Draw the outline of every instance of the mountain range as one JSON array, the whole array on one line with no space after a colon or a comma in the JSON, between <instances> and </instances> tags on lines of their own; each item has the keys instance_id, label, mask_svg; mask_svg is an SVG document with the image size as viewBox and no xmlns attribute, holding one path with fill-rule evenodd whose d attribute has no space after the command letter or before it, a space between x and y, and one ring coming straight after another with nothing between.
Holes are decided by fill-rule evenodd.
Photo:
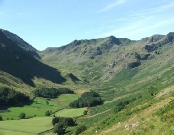
<instances>
[{"instance_id":1,"label":"mountain range","mask_svg":"<svg viewBox=\"0 0 174 135\"><path fill-rule=\"evenodd\" d=\"M38 51L28 43L18 36L8 31L1 29L0 32L0 39L1 49L0 70L16 78L20 79L24 83L33 87L37 87L33 80L36 78L42 78L51 82L60 84L68 82L69 78L73 83L75 82L84 85L97 86L102 86L106 84L111 83L117 78L119 74L123 74L127 72L133 72L131 79L140 76L146 72L153 73L152 78L160 76L162 74L159 71L165 68L169 71L173 63L172 59L173 57L171 54L173 48L172 47L174 40L174 34L172 31L166 35L155 35L138 40L131 40L127 38L118 38L111 36L104 38L85 40L76 40L66 45L59 47L51 47L47 48L43 51ZM155 71L151 71L151 68L156 66ZM119 79L119 81L124 81L124 77ZM146 80L149 76L147 75L144 79ZM4 84L3 80L0 81Z\"/></svg>"},{"instance_id":2,"label":"mountain range","mask_svg":"<svg viewBox=\"0 0 174 135\"><path fill-rule=\"evenodd\" d=\"M159 134L165 125L166 134L171 133L173 129L171 125L173 116L172 109L173 96L172 94L174 86L174 54L174 31L164 35L155 34L150 37L146 37L139 40L133 40L126 38L118 38L111 36L103 38L93 39L75 40L68 44L60 47L49 47L42 51L39 51L20 37L6 30L0 29L0 86L14 89L33 97L33 90L43 88L70 88L79 96L82 92L93 90L100 94L102 100L106 102L102 105L90 108L90 115L78 120L82 125L86 125L90 128L83 133L87 135L97 133L99 130L99 134L115 134L116 129L118 134L127 134L131 132L139 134L154 133ZM47 99L47 104L49 107L49 102ZM94 124L92 127L90 123Z\"/></svg>"}]
</instances>

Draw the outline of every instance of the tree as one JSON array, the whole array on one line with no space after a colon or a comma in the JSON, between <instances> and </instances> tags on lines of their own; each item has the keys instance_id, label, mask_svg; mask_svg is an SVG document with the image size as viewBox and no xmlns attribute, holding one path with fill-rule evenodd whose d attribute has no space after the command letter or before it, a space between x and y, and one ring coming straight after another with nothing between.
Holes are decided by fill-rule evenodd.
<instances>
[{"instance_id":1,"label":"tree","mask_svg":"<svg viewBox=\"0 0 174 135\"><path fill-rule=\"evenodd\" d=\"M57 88L59 89L55 88L44 88L40 89L37 89L32 92L35 94L36 97L53 98L57 98L60 94L66 94L64 93L73 94L74 92L68 88Z\"/></svg>"},{"instance_id":2,"label":"tree","mask_svg":"<svg viewBox=\"0 0 174 135\"><path fill-rule=\"evenodd\" d=\"M0 87L0 106L6 106L4 107L9 106L21 106L25 104L26 103L31 103L31 102L30 98L26 95L17 91L15 91L15 90L3 87Z\"/></svg>"},{"instance_id":3,"label":"tree","mask_svg":"<svg viewBox=\"0 0 174 135\"><path fill-rule=\"evenodd\" d=\"M84 109L83 115L87 115L87 112L89 111L85 110Z\"/></svg>"},{"instance_id":4,"label":"tree","mask_svg":"<svg viewBox=\"0 0 174 135\"><path fill-rule=\"evenodd\" d=\"M64 124L59 122L59 123L54 126L53 131L55 133L57 133L57 135L63 135L65 132Z\"/></svg>"},{"instance_id":5,"label":"tree","mask_svg":"<svg viewBox=\"0 0 174 135\"><path fill-rule=\"evenodd\" d=\"M51 115L51 111L47 110L45 113L45 116L50 116Z\"/></svg>"},{"instance_id":6,"label":"tree","mask_svg":"<svg viewBox=\"0 0 174 135\"><path fill-rule=\"evenodd\" d=\"M86 92L82 94L80 98L77 98L79 99L72 102L68 105L70 105L70 107L77 108L86 107L90 107L103 104L103 100L102 102L101 98L98 93L97 93L93 91L89 92Z\"/></svg>"},{"instance_id":7,"label":"tree","mask_svg":"<svg viewBox=\"0 0 174 135\"><path fill-rule=\"evenodd\" d=\"M81 126L77 128L75 132L75 135L78 135L87 129L86 126Z\"/></svg>"},{"instance_id":8,"label":"tree","mask_svg":"<svg viewBox=\"0 0 174 135\"><path fill-rule=\"evenodd\" d=\"M69 126L74 126L75 124L74 120L71 118L65 118L64 123L66 127Z\"/></svg>"},{"instance_id":9,"label":"tree","mask_svg":"<svg viewBox=\"0 0 174 135\"><path fill-rule=\"evenodd\" d=\"M1 115L0 117L0 121L2 121L3 120Z\"/></svg>"},{"instance_id":10,"label":"tree","mask_svg":"<svg viewBox=\"0 0 174 135\"><path fill-rule=\"evenodd\" d=\"M20 113L19 118L20 119L25 119L26 116L25 113L21 112L23 113Z\"/></svg>"},{"instance_id":11,"label":"tree","mask_svg":"<svg viewBox=\"0 0 174 135\"><path fill-rule=\"evenodd\" d=\"M58 117L54 117L52 120L52 125L54 125L60 121Z\"/></svg>"}]
</instances>

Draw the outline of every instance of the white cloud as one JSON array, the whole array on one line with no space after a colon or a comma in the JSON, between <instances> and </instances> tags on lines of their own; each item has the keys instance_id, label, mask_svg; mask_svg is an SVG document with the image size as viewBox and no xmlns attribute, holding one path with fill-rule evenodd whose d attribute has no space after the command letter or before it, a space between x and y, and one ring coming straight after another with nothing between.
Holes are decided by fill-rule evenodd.
<instances>
[{"instance_id":1,"label":"white cloud","mask_svg":"<svg viewBox=\"0 0 174 135\"><path fill-rule=\"evenodd\" d=\"M125 3L127 1L125 0L116 0L115 2L111 3L110 3L103 8L99 11L100 13L103 12L110 10L116 7Z\"/></svg>"},{"instance_id":2,"label":"white cloud","mask_svg":"<svg viewBox=\"0 0 174 135\"><path fill-rule=\"evenodd\" d=\"M163 5L152 8L148 8L143 10L136 11L136 13L134 9L134 12L129 11L127 14L126 19L121 20L122 23L120 24L119 20L115 19L111 19L114 21L115 21L115 25L110 23L106 24L105 29L103 27L103 30L95 34L99 37L106 37L111 35L115 35L117 37L126 37L132 39L138 39L155 34L165 34L165 33L173 31L174 29L171 27L174 22L174 16L170 10L173 10L174 4L174 2L170 2ZM108 10L113 7L111 3L109 7L109 5L102 9L104 11ZM107 26L107 25L111 27L109 29Z\"/></svg>"},{"instance_id":3,"label":"white cloud","mask_svg":"<svg viewBox=\"0 0 174 135\"><path fill-rule=\"evenodd\" d=\"M125 24L122 26L118 28L111 30L99 35L99 37L106 37L111 35L115 35L117 37L122 38L126 38L135 39L137 40L147 36L150 36L154 34L161 34L165 32L170 32L173 30L164 29L163 31L163 28L167 28L165 27L172 25L174 22L174 18L173 18L166 20L162 20L158 22L157 22L153 19L155 19L153 16L149 16L148 18L143 19L136 22L133 22L129 24ZM153 20L155 21L151 21ZM159 32L161 33L158 33Z\"/></svg>"},{"instance_id":4,"label":"white cloud","mask_svg":"<svg viewBox=\"0 0 174 135\"><path fill-rule=\"evenodd\" d=\"M174 2L164 5L160 6L161 7L153 8L152 8L148 10L152 13L158 12L162 12L163 11L171 8L174 7Z\"/></svg>"},{"instance_id":5,"label":"white cloud","mask_svg":"<svg viewBox=\"0 0 174 135\"><path fill-rule=\"evenodd\" d=\"M138 11L134 12L136 11L130 13L133 15L131 16L136 17L143 17L154 14L159 14L157 13L164 12L166 10L170 9L174 7L174 2L170 3L168 3L168 4L153 8L151 8L144 10L140 11L136 12Z\"/></svg>"}]
</instances>

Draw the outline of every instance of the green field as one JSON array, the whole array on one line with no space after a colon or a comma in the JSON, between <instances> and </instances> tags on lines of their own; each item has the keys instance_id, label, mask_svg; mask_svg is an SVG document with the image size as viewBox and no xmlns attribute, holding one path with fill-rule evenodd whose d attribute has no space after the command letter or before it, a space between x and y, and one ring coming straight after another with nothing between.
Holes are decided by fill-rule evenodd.
<instances>
[{"instance_id":1,"label":"green field","mask_svg":"<svg viewBox=\"0 0 174 135\"><path fill-rule=\"evenodd\" d=\"M56 116L65 117L75 117L83 115L84 110L87 110L87 108L79 108L77 109L65 109L60 111L55 114Z\"/></svg>"},{"instance_id":2,"label":"green field","mask_svg":"<svg viewBox=\"0 0 174 135\"><path fill-rule=\"evenodd\" d=\"M13 135L16 134L20 135L21 133L24 134L36 134L52 128L52 124L51 123L52 117L40 117L38 118L24 119L20 120L16 120L2 121L0 123L0 133L5 134L10 134L10 131ZM1 130L1 129L5 129L6 130Z\"/></svg>"},{"instance_id":3,"label":"green field","mask_svg":"<svg viewBox=\"0 0 174 135\"><path fill-rule=\"evenodd\" d=\"M27 105L22 107L11 107L7 109L11 111L7 113L2 113L0 114L3 118L3 120L10 119L18 119L19 114L22 112L26 114L26 117L30 117L37 116L41 117L44 116L46 111L49 110L55 111L56 110L62 108L58 106L55 106L57 105L53 102L49 101L49 104L47 104L45 99L43 98L35 98L33 103L31 105Z\"/></svg>"},{"instance_id":4,"label":"green field","mask_svg":"<svg viewBox=\"0 0 174 135\"><path fill-rule=\"evenodd\" d=\"M65 94L61 95L57 98L48 100L48 104L46 103L47 99L38 97L39 98L35 98L34 101L31 105L27 105L22 107L11 107L7 109L11 111L7 113L1 113L0 116L4 117L3 118L3 120L12 119L18 119L19 114L22 112L26 114L26 117L42 117L44 116L46 111L49 110L53 112L60 109L65 107L69 105L69 103L78 98L79 95L73 94Z\"/></svg>"},{"instance_id":5,"label":"green field","mask_svg":"<svg viewBox=\"0 0 174 135\"><path fill-rule=\"evenodd\" d=\"M80 96L76 94L63 94L65 95L61 95L57 98L48 100L44 98L35 98L33 103L31 105L27 105L22 107L12 107L8 108L8 110L12 111L7 113L2 113L0 114L2 117L4 121L1 121L0 124L0 135L10 135L8 134L17 135L28 135L35 134L48 130L52 128L52 124L51 123L52 117L42 117L45 115L45 111L50 110L53 112L60 109L68 106L70 102L77 99ZM82 115L84 110L86 110L86 108L83 108L79 109L66 109L56 113L56 116L67 117L74 117ZM21 112L24 112L26 115L26 117L31 117L33 116L35 118L16 120L10 120L13 119L18 119L18 117Z\"/></svg>"},{"instance_id":6,"label":"green field","mask_svg":"<svg viewBox=\"0 0 174 135\"><path fill-rule=\"evenodd\" d=\"M51 99L51 101L55 103L57 105L65 107L65 106L69 106L69 103L73 101L78 99L79 95L75 94L64 94L60 95L58 98L54 99Z\"/></svg>"},{"instance_id":7,"label":"green field","mask_svg":"<svg viewBox=\"0 0 174 135\"><path fill-rule=\"evenodd\" d=\"M0 129L0 135L31 135L31 133L27 133L15 131L6 130Z\"/></svg>"}]
</instances>

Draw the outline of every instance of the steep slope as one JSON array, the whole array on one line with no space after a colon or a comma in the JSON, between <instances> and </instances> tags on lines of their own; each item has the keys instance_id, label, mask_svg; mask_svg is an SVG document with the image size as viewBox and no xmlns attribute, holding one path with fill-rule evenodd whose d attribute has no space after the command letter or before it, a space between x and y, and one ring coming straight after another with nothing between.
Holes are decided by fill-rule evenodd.
<instances>
[{"instance_id":1,"label":"steep slope","mask_svg":"<svg viewBox=\"0 0 174 135\"><path fill-rule=\"evenodd\" d=\"M42 56L42 61L53 66L57 68L60 68L63 73L67 74L68 72L72 72L83 80L87 80L91 81L95 80L95 78L99 81L97 78L103 79L102 78L104 74L103 72L99 72L102 70L95 70L98 69L104 69L111 63L107 63L111 61L112 61L112 55L119 51L123 49L126 45L131 44L135 42L125 38L121 38L119 39L112 36L110 36L111 37L97 39L85 40L76 40L69 44L65 46L63 46L59 48L48 48L44 51L40 53L41 58Z\"/></svg>"},{"instance_id":2,"label":"steep slope","mask_svg":"<svg viewBox=\"0 0 174 135\"><path fill-rule=\"evenodd\" d=\"M6 30L0 29L1 33L2 32L9 38L13 41L19 46L24 49L24 50L28 52L37 58L40 58L37 52L38 52L35 48L21 38L15 34L10 32Z\"/></svg>"},{"instance_id":3,"label":"steep slope","mask_svg":"<svg viewBox=\"0 0 174 135\"><path fill-rule=\"evenodd\" d=\"M4 35L4 31L0 30L0 70L1 72L5 72L15 77L20 79L25 83L31 86L35 86L35 85L33 81L34 78L42 78L46 80L50 81L54 83L63 83L65 80L60 74L57 70L49 66L42 63L32 56L30 52L31 50L35 51L30 45L28 49L27 49L27 45L23 45L25 46L21 48L22 42L21 44L22 41L16 41L17 39L11 40L5 33ZM1 83L4 83L3 78L3 76L1 80L0 78ZM29 52L27 51L26 50L29 50ZM18 44L19 42L21 43L19 44Z\"/></svg>"}]
</instances>

